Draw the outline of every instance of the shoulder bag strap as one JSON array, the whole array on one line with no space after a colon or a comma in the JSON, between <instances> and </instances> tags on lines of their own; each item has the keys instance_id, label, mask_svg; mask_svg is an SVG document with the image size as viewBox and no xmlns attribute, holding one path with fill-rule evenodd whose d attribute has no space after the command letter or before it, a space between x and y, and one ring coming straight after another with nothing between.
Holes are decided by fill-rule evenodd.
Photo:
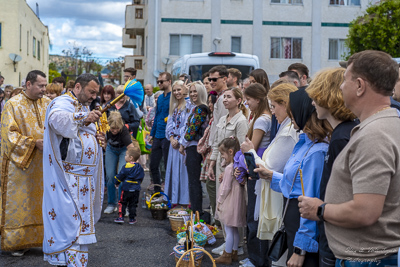
<instances>
[{"instance_id":1,"label":"shoulder bag strap","mask_svg":"<svg viewBox=\"0 0 400 267\"><path fill-rule=\"evenodd\" d=\"M289 192L289 197L290 195L290 194L294 186L295 181L298 173L301 167L303 161L306 156L312 147L313 147L315 143L314 142L307 151L303 157L303 158L300 163L294 176L291 188ZM287 201L286 202L282 218L284 218L287 210L290 198L288 197ZM283 225L283 221L282 219L282 223Z\"/></svg>"}]
</instances>

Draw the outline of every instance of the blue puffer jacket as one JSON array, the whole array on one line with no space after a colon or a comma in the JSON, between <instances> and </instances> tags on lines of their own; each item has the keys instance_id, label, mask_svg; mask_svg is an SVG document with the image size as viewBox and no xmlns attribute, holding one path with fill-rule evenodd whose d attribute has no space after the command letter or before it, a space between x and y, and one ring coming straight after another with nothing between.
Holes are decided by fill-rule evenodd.
<instances>
[{"instance_id":1,"label":"blue puffer jacket","mask_svg":"<svg viewBox=\"0 0 400 267\"><path fill-rule=\"evenodd\" d=\"M143 181L144 177L144 171L141 165L138 163L130 164L132 163L126 163L126 164L121 170L119 174L118 174L114 177L115 181L114 181L116 185L119 185L122 181L122 191L127 191L131 192L136 191L140 191L141 189L141 182Z\"/></svg>"}]
</instances>

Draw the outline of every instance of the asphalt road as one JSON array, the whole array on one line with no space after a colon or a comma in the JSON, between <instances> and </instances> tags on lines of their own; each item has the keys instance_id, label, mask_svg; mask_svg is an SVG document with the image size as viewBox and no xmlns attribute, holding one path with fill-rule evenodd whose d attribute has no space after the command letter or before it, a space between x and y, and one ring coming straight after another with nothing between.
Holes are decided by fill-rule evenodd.
<instances>
[{"instance_id":1,"label":"asphalt road","mask_svg":"<svg viewBox=\"0 0 400 267\"><path fill-rule=\"evenodd\" d=\"M125 219L125 223L121 225L114 223L113 220L117 217L117 213L109 214L103 214L100 220L96 225L97 244L89 245L89 266L107 266L158 267L175 266L175 262L174 255L169 255L173 252L173 248L176 244L176 238L170 227L169 220L158 221L153 219L150 211L141 208L139 202L137 221L135 225L128 225L128 218ZM14 257L8 252L4 252L0 250L0 266L15 267L23 267L52 266L43 261L43 254L40 247L29 250L23 257ZM214 248L223 243L223 239L217 239L217 243L213 246L206 245L206 250L210 252ZM202 264L203 267L213 266L211 262L205 255ZM147 187L150 180L147 172L145 179L142 185L143 189ZM229 266L239 266L238 262ZM206 206L208 201L204 201L204 206ZM242 255L239 259L246 258Z\"/></svg>"}]
</instances>

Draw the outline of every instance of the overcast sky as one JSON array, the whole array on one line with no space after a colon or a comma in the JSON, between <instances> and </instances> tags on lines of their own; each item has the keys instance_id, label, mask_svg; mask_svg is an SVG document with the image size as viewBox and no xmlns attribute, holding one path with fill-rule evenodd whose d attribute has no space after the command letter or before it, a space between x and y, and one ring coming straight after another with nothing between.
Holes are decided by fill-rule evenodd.
<instances>
[{"instance_id":1,"label":"overcast sky","mask_svg":"<svg viewBox=\"0 0 400 267\"><path fill-rule=\"evenodd\" d=\"M52 48L49 53L62 55L61 51L72 47L74 43L78 46L85 47L93 52L93 56L100 58L105 61L108 58L116 58L134 53L132 49L122 48L122 29L125 23L125 8L127 4L131 4L133 1L119 0L26 0L29 6L36 12L36 3L39 3L39 15L42 22L48 26Z\"/></svg>"}]
</instances>

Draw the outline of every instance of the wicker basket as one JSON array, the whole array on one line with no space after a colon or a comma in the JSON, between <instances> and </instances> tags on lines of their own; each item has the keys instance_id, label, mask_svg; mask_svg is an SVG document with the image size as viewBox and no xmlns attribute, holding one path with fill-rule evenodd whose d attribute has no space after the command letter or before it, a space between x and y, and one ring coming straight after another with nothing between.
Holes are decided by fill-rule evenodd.
<instances>
[{"instance_id":1,"label":"wicker basket","mask_svg":"<svg viewBox=\"0 0 400 267\"><path fill-rule=\"evenodd\" d=\"M201 233L195 232L194 231L194 235L193 233L195 243L199 246L204 247L207 242L207 236ZM177 235L177 240L178 242L181 238L185 238L186 236L186 232L182 232Z\"/></svg>"},{"instance_id":2,"label":"wicker basket","mask_svg":"<svg viewBox=\"0 0 400 267\"><path fill-rule=\"evenodd\" d=\"M145 201L144 199L147 210L148 208L149 210L148 203L150 203L150 200L152 196L155 193L153 188L153 190L150 190L150 185L146 188L145 195ZM154 184L154 186L160 186L160 187L162 186L158 184ZM160 204L163 202L156 202L158 203L154 203L156 204Z\"/></svg>"},{"instance_id":3,"label":"wicker basket","mask_svg":"<svg viewBox=\"0 0 400 267\"><path fill-rule=\"evenodd\" d=\"M186 225L184 225L184 220L183 216L186 216L190 218L190 215L188 214L189 215L172 214L171 216L171 212L174 211L174 212L178 211L186 211L186 209L180 208L174 208L169 211L168 214L169 222L170 220L171 230L174 232L176 232Z\"/></svg>"},{"instance_id":4,"label":"wicker basket","mask_svg":"<svg viewBox=\"0 0 400 267\"><path fill-rule=\"evenodd\" d=\"M150 209L153 219L158 220L163 220L167 218L167 215L168 209Z\"/></svg>"},{"instance_id":5,"label":"wicker basket","mask_svg":"<svg viewBox=\"0 0 400 267\"><path fill-rule=\"evenodd\" d=\"M183 253L179 259L178 261L175 253L176 267L184 267L193 266L193 262L196 267L200 267L201 265L202 260L203 256L200 260L196 260L195 256L197 256L198 252L201 252L208 256L211 260L213 265L213 267L217 267L214 259L211 254L202 248L196 247L193 248ZM192 259L189 258L193 257L192 258ZM197 253L195 252L198 251Z\"/></svg>"},{"instance_id":6,"label":"wicker basket","mask_svg":"<svg viewBox=\"0 0 400 267\"><path fill-rule=\"evenodd\" d=\"M175 262L178 263L179 259L183 256L179 265L177 263L176 267L187 267L189 266L190 258L190 254L187 254L184 256L183 257L184 252L179 251L181 250L186 246L182 245L177 245L179 246L175 246L173 250L175 255ZM194 262L196 267L200 267L204 254L204 252L202 251L196 251L194 255ZM201 247L195 245L194 248L201 249Z\"/></svg>"},{"instance_id":7,"label":"wicker basket","mask_svg":"<svg viewBox=\"0 0 400 267\"><path fill-rule=\"evenodd\" d=\"M181 217L175 216L168 216L170 223L172 232L176 232L183 227L184 227L184 219L180 216Z\"/></svg>"}]
</instances>

